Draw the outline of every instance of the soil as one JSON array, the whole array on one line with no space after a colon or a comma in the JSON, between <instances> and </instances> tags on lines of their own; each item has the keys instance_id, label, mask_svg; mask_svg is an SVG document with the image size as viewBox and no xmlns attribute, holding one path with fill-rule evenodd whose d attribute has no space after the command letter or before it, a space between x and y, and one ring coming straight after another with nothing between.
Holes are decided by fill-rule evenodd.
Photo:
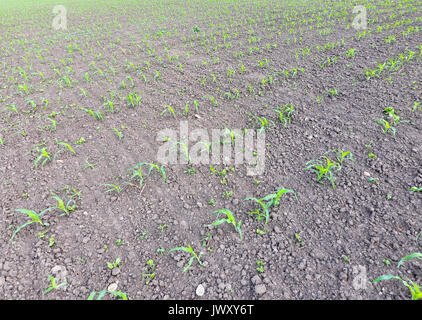
<instances>
[{"instance_id":1,"label":"soil","mask_svg":"<svg viewBox=\"0 0 422 320\"><path fill-rule=\"evenodd\" d=\"M384 274L395 274L420 284L422 269L419 261L406 261L399 270L396 263L405 256L422 250L416 237L421 230L422 192L410 192L410 187L422 187L422 110L412 106L421 99L421 6L415 0L407 7L377 5L370 9L367 35L358 39L359 32L350 27L352 9L329 1L302 6L248 0L240 3L226 2L220 5L198 1L177 4L125 1L63 1L68 13L67 30L53 30L51 3L8 8L0 27L1 85L0 144L0 230L0 299L87 299L91 292L108 288L125 293L129 299L410 299L410 291L398 281L370 282ZM236 129L260 129L251 114L273 121L266 130L265 171L261 176L247 176L246 165L165 165L166 181L156 170L145 176L142 186L126 185L119 194L103 184L122 184L131 177L127 170L142 162L157 163L158 133L164 129L179 130L180 121L187 120L190 128L216 129L224 127ZM335 148L352 152L354 161L345 160L340 171L334 171L335 191L330 182L318 183L312 170L304 170L308 162ZM29 218L15 209L42 210L57 205L53 193L68 201L76 189L81 195L73 197L78 208L67 215L55 208L41 217L48 227L36 222L18 231L11 246L12 233ZM246 197L261 198L283 187L295 191L297 199L291 194L282 195L279 206L271 206L268 224L248 213L259 208ZM364 71L412 49L416 55L399 69L368 80ZM215 210L228 208L242 224L243 237L230 225L209 226L216 220ZM391 106L400 117L395 136L376 123ZM273 110L289 103L296 108L291 122L285 128ZM181 251L167 252L172 248L191 245L203 264L195 260L185 273L191 254ZM34 168L38 148L50 151L51 160ZM142 92L142 103L132 108L126 103L129 92ZM298 23L314 13L321 16L325 25ZM44 294L50 283L48 275L68 284ZM53 160L53 155L62 148L56 141L71 144L75 154L65 149ZM297 75L286 80L282 71L297 68ZM81 108L102 112L103 120L98 120ZM223 93L239 89L239 98L227 99ZM339 22L333 12L347 11L347 20ZM272 73L274 82L261 87L261 79ZM103 105L114 94L114 112ZM165 105L174 107L176 120L170 112L161 114ZM323 47L328 43L337 43L336 47L317 51L316 45ZM68 73L73 85L69 88L62 77ZM17 86L24 82L30 87L27 94ZM338 62L321 68L327 57ZM394 33L398 40L388 43L384 40ZM310 47L310 54L304 58L300 50ZM230 82L226 69L236 69ZM184 113L187 100L191 102L187 118ZM419 31L401 35L412 26ZM177 60L169 61L165 48ZM215 97L219 105L214 106L208 96ZM264 68L258 64L265 59L270 63ZM283 24L297 22L291 30ZM120 265L108 268L119 257ZM355 57L345 55L353 47ZM124 135L121 139L116 135L115 127ZM43 61L37 59L39 45ZM326 93L337 88L337 96ZM142 275L155 273L153 280ZM17 66L26 71L27 81ZM199 101L195 112L193 100ZM103 299L117 299L111 294ZM34 110L28 99L38 106ZM257 270L262 261L263 272ZM153 259L154 269L147 262Z\"/></svg>"}]
</instances>

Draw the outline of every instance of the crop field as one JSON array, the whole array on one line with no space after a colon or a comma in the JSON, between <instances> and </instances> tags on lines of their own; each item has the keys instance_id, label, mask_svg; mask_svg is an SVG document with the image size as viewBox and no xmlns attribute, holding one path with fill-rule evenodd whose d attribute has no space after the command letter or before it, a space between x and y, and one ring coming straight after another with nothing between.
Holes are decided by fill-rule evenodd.
<instances>
[{"instance_id":1,"label":"crop field","mask_svg":"<svg viewBox=\"0 0 422 320\"><path fill-rule=\"evenodd\" d=\"M222 299L226 300L287 299L348 299L405 300L422 298L422 183L422 0L295 1L291 0L162 0L38 0L1 0L0 11L0 299L133 299Z\"/></svg>"}]
</instances>

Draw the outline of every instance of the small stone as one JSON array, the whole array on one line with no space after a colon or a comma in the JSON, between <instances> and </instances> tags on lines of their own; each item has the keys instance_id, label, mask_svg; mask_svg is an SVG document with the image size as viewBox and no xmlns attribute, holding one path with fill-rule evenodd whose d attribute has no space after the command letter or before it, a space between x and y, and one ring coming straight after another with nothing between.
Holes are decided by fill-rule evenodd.
<instances>
[{"instance_id":1,"label":"small stone","mask_svg":"<svg viewBox=\"0 0 422 320\"><path fill-rule=\"evenodd\" d=\"M371 174L370 173L365 171L364 173L363 173L365 177L371 177Z\"/></svg>"},{"instance_id":2,"label":"small stone","mask_svg":"<svg viewBox=\"0 0 422 320\"><path fill-rule=\"evenodd\" d=\"M263 295L266 291L266 287L265 284L258 284L260 285L256 285L255 288L255 293L259 295Z\"/></svg>"},{"instance_id":3,"label":"small stone","mask_svg":"<svg viewBox=\"0 0 422 320\"><path fill-rule=\"evenodd\" d=\"M202 296L204 295L205 291L205 289L202 284L199 284L196 290L196 295L201 297Z\"/></svg>"},{"instance_id":4,"label":"small stone","mask_svg":"<svg viewBox=\"0 0 422 320\"><path fill-rule=\"evenodd\" d=\"M116 275L120 274L120 269L117 267L116 267L112 269L112 275L114 276L118 276Z\"/></svg>"},{"instance_id":5,"label":"small stone","mask_svg":"<svg viewBox=\"0 0 422 320\"><path fill-rule=\"evenodd\" d=\"M5 263L4 261L3 270L6 271L10 270L11 266L10 267L10 262L6 261Z\"/></svg>"},{"instance_id":6,"label":"small stone","mask_svg":"<svg viewBox=\"0 0 422 320\"><path fill-rule=\"evenodd\" d=\"M182 220L181 222L180 220L180 226L181 228L186 230L187 228L188 230L188 225L186 221Z\"/></svg>"},{"instance_id":7,"label":"small stone","mask_svg":"<svg viewBox=\"0 0 422 320\"><path fill-rule=\"evenodd\" d=\"M274 232L277 233L281 233L281 229L277 226L274 226Z\"/></svg>"},{"instance_id":8,"label":"small stone","mask_svg":"<svg viewBox=\"0 0 422 320\"><path fill-rule=\"evenodd\" d=\"M252 276L251 282L256 285L261 284L262 282L261 278L257 275L256 274L253 278Z\"/></svg>"},{"instance_id":9,"label":"small stone","mask_svg":"<svg viewBox=\"0 0 422 320\"><path fill-rule=\"evenodd\" d=\"M88 237L84 237L86 238L83 238L82 242L85 244L89 242L90 238Z\"/></svg>"},{"instance_id":10,"label":"small stone","mask_svg":"<svg viewBox=\"0 0 422 320\"><path fill-rule=\"evenodd\" d=\"M109 285L107 289L109 291L116 291L118 286L117 283L113 283Z\"/></svg>"}]
</instances>

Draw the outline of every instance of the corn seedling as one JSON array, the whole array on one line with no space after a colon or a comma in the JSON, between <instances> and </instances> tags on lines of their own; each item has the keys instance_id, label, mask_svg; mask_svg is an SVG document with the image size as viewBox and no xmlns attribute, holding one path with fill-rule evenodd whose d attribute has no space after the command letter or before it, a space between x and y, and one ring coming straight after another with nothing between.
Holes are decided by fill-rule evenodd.
<instances>
[{"instance_id":1,"label":"corn seedling","mask_svg":"<svg viewBox=\"0 0 422 320\"><path fill-rule=\"evenodd\" d=\"M409 283L400 277L390 274L386 274L388 275L383 275L379 277L372 281L373 284L384 280L389 280L393 279L398 280L405 286L408 288L411 293L411 299L414 300L422 299L422 293L420 290L419 286L409 279ZM415 258L418 259L422 260L422 253L417 252L407 256L401 259L396 267L400 268L404 261Z\"/></svg>"},{"instance_id":2,"label":"corn seedling","mask_svg":"<svg viewBox=\"0 0 422 320\"><path fill-rule=\"evenodd\" d=\"M162 115L168 111L172 114L173 118L176 119L176 117L175 113L173 109L170 105L164 105L164 109L161 113L161 115Z\"/></svg>"},{"instance_id":3,"label":"corn seedling","mask_svg":"<svg viewBox=\"0 0 422 320\"><path fill-rule=\"evenodd\" d=\"M264 262L262 260L256 259L257 270L260 276L261 276L262 273L264 273Z\"/></svg>"},{"instance_id":4,"label":"corn seedling","mask_svg":"<svg viewBox=\"0 0 422 320\"><path fill-rule=\"evenodd\" d=\"M148 176L154 168L158 171L163 178L164 182L166 181L166 173L164 169L164 165L160 167L156 164L143 162L143 163L136 164L135 166L128 170L132 172L131 180L137 177L139 178L139 187L143 187L142 186L144 179L142 172L142 166L146 165L149 166Z\"/></svg>"},{"instance_id":5,"label":"corn seedling","mask_svg":"<svg viewBox=\"0 0 422 320\"><path fill-rule=\"evenodd\" d=\"M267 119L264 117L253 116L253 118L255 118L257 120L261 127L258 130L260 133L264 131L265 131L265 129L269 128L270 124L270 123L274 123L272 121Z\"/></svg>"},{"instance_id":6,"label":"corn seedling","mask_svg":"<svg viewBox=\"0 0 422 320\"><path fill-rule=\"evenodd\" d=\"M142 98L142 96L137 94L139 93L137 92L133 92L128 95L127 100L130 106L132 107L139 106L141 102Z\"/></svg>"},{"instance_id":7,"label":"corn seedling","mask_svg":"<svg viewBox=\"0 0 422 320\"><path fill-rule=\"evenodd\" d=\"M122 300L128 300L127 295L120 291L111 291L103 290L99 292L97 297L96 300L102 300L103 297L108 293L114 295L114 296L122 298ZM88 300L94 300L94 298L97 293L98 292L94 291L89 295Z\"/></svg>"},{"instance_id":8,"label":"corn seedling","mask_svg":"<svg viewBox=\"0 0 422 320\"><path fill-rule=\"evenodd\" d=\"M384 132L385 135L390 129L394 138L396 134L396 129L393 125L392 127L389 122L382 118L378 120L377 123L383 126Z\"/></svg>"},{"instance_id":9,"label":"corn seedling","mask_svg":"<svg viewBox=\"0 0 422 320\"><path fill-rule=\"evenodd\" d=\"M183 272L186 272L192 264L195 258L201 266L203 264L200 259L200 258L203 253L201 251L199 255L199 256L194 252L190 244L188 244L188 247L176 247L172 249L169 250L168 253L175 251L183 251L189 253L193 255L190 259L187 266L185 268Z\"/></svg>"},{"instance_id":10,"label":"corn seedling","mask_svg":"<svg viewBox=\"0 0 422 320\"><path fill-rule=\"evenodd\" d=\"M68 144L63 142L59 142L56 138L56 142L59 146L63 146L65 147L64 149L60 149L60 150L56 152L53 158L54 159L56 159L56 156L60 153L66 150L68 150L74 155L76 155L76 153L72 147Z\"/></svg>"},{"instance_id":11,"label":"corn seedling","mask_svg":"<svg viewBox=\"0 0 422 320\"><path fill-rule=\"evenodd\" d=\"M241 240L242 240L243 236L243 234L241 228L242 221L240 220L237 224L232 212L230 210L226 209L220 209L213 212L218 214L217 215L216 220L210 225L213 226L217 226L226 223L233 225L234 229L238 232ZM228 217L218 220L220 214L224 214Z\"/></svg>"},{"instance_id":12,"label":"corn seedling","mask_svg":"<svg viewBox=\"0 0 422 320\"><path fill-rule=\"evenodd\" d=\"M272 205L277 206L279 205L280 201L282 195L286 193L292 193L296 196L295 197L298 201L296 193L292 190L283 188L279 188L275 193L269 194L262 198L258 199L259 198L249 197L244 200L252 200L258 203L261 207L262 211L260 211L260 209L250 212L250 215L256 214L256 218L257 220L261 220L265 219L265 224L267 224L269 220L269 209Z\"/></svg>"},{"instance_id":13,"label":"corn seedling","mask_svg":"<svg viewBox=\"0 0 422 320\"><path fill-rule=\"evenodd\" d=\"M417 111L415 110L419 110L422 111L422 107L419 106L420 102L414 102L413 109L412 107L412 112Z\"/></svg>"},{"instance_id":14,"label":"corn seedling","mask_svg":"<svg viewBox=\"0 0 422 320\"><path fill-rule=\"evenodd\" d=\"M337 156L338 163L341 165L342 164L344 160L349 160L354 161L353 154L349 151L344 152L344 151L340 149L335 149L337 150L330 150L325 153L326 154L330 153L331 152L335 153Z\"/></svg>"},{"instance_id":15,"label":"corn seedling","mask_svg":"<svg viewBox=\"0 0 422 320\"><path fill-rule=\"evenodd\" d=\"M321 181L324 178L328 180L332 183L333 188L335 191L335 183L334 181L332 169L337 169L337 171L341 171L341 167L340 164L336 162L332 162L329 158L325 156L321 156L320 158L322 158L326 160L326 164L324 167L324 162L319 159L315 160L311 160L306 163L306 166L304 170L307 170L312 169L317 175L317 179L316 181L320 183L325 183Z\"/></svg>"},{"instance_id":16,"label":"corn seedling","mask_svg":"<svg viewBox=\"0 0 422 320\"><path fill-rule=\"evenodd\" d=\"M52 208L57 209L58 209L64 212L59 216L68 215L73 212L77 209L77 206L75 201L72 196L69 201L65 204L63 200L59 197L56 195L53 196L53 197L58 203L59 204L55 207Z\"/></svg>"},{"instance_id":17,"label":"corn seedling","mask_svg":"<svg viewBox=\"0 0 422 320\"><path fill-rule=\"evenodd\" d=\"M301 246L299 247L303 247L305 246L305 242L301 240L301 238L299 234L297 233L295 233L295 241Z\"/></svg>"},{"instance_id":18,"label":"corn seedling","mask_svg":"<svg viewBox=\"0 0 422 320\"><path fill-rule=\"evenodd\" d=\"M279 109L274 110L278 115L281 122L283 123L284 127L287 127L287 124L291 123L291 118L294 113L294 108L292 105L288 104L287 104L283 106L278 108Z\"/></svg>"},{"instance_id":19,"label":"corn seedling","mask_svg":"<svg viewBox=\"0 0 422 320\"><path fill-rule=\"evenodd\" d=\"M117 128L113 128L114 131L117 136L118 136L119 140L123 139L123 135Z\"/></svg>"},{"instance_id":20,"label":"corn seedling","mask_svg":"<svg viewBox=\"0 0 422 320\"><path fill-rule=\"evenodd\" d=\"M422 192L422 187L417 188L419 187L412 187L408 190L414 192Z\"/></svg>"},{"instance_id":21,"label":"corn seedling","mask_svg":"<svg viewBox=\"0 0 422 320\"><path fill-rule=\"evenodd\" d=\"M90 109L84 108L82 108L82 110L90 114L91 115L97 120L101 121L103 118L103 117L102 113L98 111L94 111Z\"/></svg>"},{"instance_id":22,"label":"corn seedling","mask_svg":"<svg viewBox=\"0 0 422 320\"><path fill-rule=\"evenodd\" d=\"M42 148L41 150L39 149L37 149L37 152L41 153L40 154L36 159L34 162L34 168L37 168L39 162L44 158L44 159L41 164L41 167L43 167L46 162L50 160L51 160L50 155L47 151L46 148Z\"/></svg>"},{"instance_id":23,"label":"corn seedling","mask_svg":"<svg viewBox=\"0 0 422 320\"><path fill-rule=\"evenodd\" d=\"M39 223L43 226L48 226L49 224L41 221L41 216L48 211L49 211L55 208L51 207L46 209L39 213L33 210L21 209L16 209L16 211L20 212L27 215L31 220L23 224L17 228L16 229L13 233L10 240L11 244L12 248L13 247L14 239L17 233L23 228L33 223Z\"/></svg>"},{"instance_id":24,"label":"corn seedling","mask_svg":"<svg viewBox=\"0 0 422 320\"><path fill-rule=\"evenodd\" d=\"M119 267L121 260L122 259L118 258L113 262L107 262L107 265L108 269L112 270L113 269Z\"/></svg>"},{"instance_id":25,"label":"corn seedling","mask_svg":"<svg viewBox=\"0 0 422 320\"><path fill-rule=\"evenodd\" d=\"M122 189L120 186L112 184L104 184L104 186L110 187L112 187L104 192L106 193L114 191L117 193L120 193Z\"/></svg>"},{"instance_id":26,"label":"corn seedling","mask_svg":"<svg viewBox=\"0 0 422 320\"><path fill-rule=\"evenodd\" d=\"M147 262L147 266L145 267L143 273L142 271L142 276L145 281L145 284L148 285L150 281L152 281L155 277L155 264L153 260L151 259L150 258Z\"/></svg>"},{"instance_id":27,"label":"corn seedling","mask_svg":"<svg viewBox=\"0 0 422 320\"><path fill-rule=\"evenodd\" d=\"M43 295L44 295L51 291L55 289L57 289L65 285L67 285L67 282L63 282L63 283L57 285L56 283L56 279L53 277L49 275L48 277L50 281L50 285L49 286L43 293Z\"/></svg>"}]
</instances>

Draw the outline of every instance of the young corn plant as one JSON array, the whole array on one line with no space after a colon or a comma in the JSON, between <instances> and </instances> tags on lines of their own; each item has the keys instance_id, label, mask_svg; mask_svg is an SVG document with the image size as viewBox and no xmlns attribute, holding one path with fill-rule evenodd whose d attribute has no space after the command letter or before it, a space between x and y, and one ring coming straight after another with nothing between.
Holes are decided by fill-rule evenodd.
<instances>
[{"instance_id":1,"label":"young corn plant","mask_svg":"<svg viewBox=\"0 0 422 320\"><path fill-rule=\"evenodd\" d=\"M34 162L34 168L37 168L39 162L43 159L44 159L41 164L41 167L43 167L46 162L51 160L50 154L48 152L46 148L38 149L38 147L36 151L40 153L40 154L36 159Z\"/></svg>"},{"instance_id":2,"label":"young corn plant","mask_svg":"<svg viewBox=\"0 0 422 320\"><path fill-rule=\"evenodd\" d=\"M383 127L384 131L384 135L385 134L391 130L393 137L397 136L396 135L396 129L393 125L392 127L389 122L382 118L380 118L377 122L377 124L379 124Z\"/></svg>"},{"instance_id":3,"label":"young corn plant","mask_svg":"<svg viewBox=\"0 0 422 320\"><path fill-rule=\"evenodd\" d=\"M56 195L55 195L53 196L52 196L57 202L58 203L56 207L52 207L55 209L58 209L62 211L63 213L59 215L61 216L66 215L70 215L70 213L74 212L77 208L76 202L73 198L73 195L70 199L66 204L64 203L63 199L62 199Z\"/></svg>"},{"instance_id":4,"label":"young corn plant","mask_svg":"<svg viewBox=\"0 0 422 320\"><path fill-rule=\"evenodd\" d=\"M293 116L294 112L294 108L292 105L288 104L285 105L274 110L278 115L281 122L284 126L286 128L288 124L292 123L291 122L291 117Z\"/></svg>"},{"instance_id":5,"label":"young corn plant","mask_svg":"<svg viewBox=\"0 0 422 320\"><path fill-rule=\"evenodd\" d=\"M156 164L143 162L143 163L136 164L135 166L128 170L132 172L132 175L130 179L131 180L132 180L136 178L139 178L139 187L142 187L144 179L142 172L142 167L145 166L149 166L149 169L147 175L149 175L153 169L156 169L160 174L163 178L164 182L166 181L166 173L164 167L164 165L160 167ZM135 186L137 186L130 183L126 183Z\"/></svg>"},{"instance_id":6,"label":"young corn plant","mask_svg":"<svg viewBox=\"0 0 422 320\"><path fill-rule=\"evenodd\" d=\"M264 131L270 127L270 123L274 123L272 121L267 119L264 117L253 116L257 121L258 119L258 124L260 124L260 129L258 129L258 133L259 131L260 133Z\"/></svg>"},{"instance_id":7,"label":"young corn plant","mask_svg":"<svg viewBox=\"0 0 422 320\"><path fill-rule=\"evenodd\" d=\"M124 139L123 138L123 134L116 128L113 128L113 129L115 133L119 139L120 140Z\"/></svg>"},{"instance_id":8,"label":"young corn plant","mask_svg":"<svg viewBox=\"0 0 422 320\"><path fill-rule=\"evenodd\" d=\"M61 149L55 153L54 157L52 158L55 159L56 159L57 155L62 152L66 150L68 150L74 155L76 155L76 153L72 147L68 144L64 142L59 142L57 138L56 141L56 142L59 146L63 146L66 148Z\"/></svg>"},{"instance_id":9,"label":"young corn plant","mask_svg":"<svg viewBox=\"0 0 422 320\"><path fill-rule=\"evenodd\" d=\"M140 106L141 100L142 100L142 96L137 93L139 92L132 92L134 93L130 93L127 98L128 103L133 109L136 106Z\"/></svg>"},{"instance_id":10,"label":"young corn plant","mask_svg":"<svg viewBox=\"0 0 422 320\"><path fill-rule=\"evenodd\" d=\"M413 300L417 300L422 299L422 293L419 286L409 279L409 283L400 277L390 274L386 274L388 275L383 275L379 277L372 281L373 284L381 281L395 279L395 280L399 280L402 284L408 288L411 293L411 299ZM396 268L400 268L404 261L416 258L417 259L422 260L422 253L418 252L416 252L405 257L400 260Z\"/></svg>"},{"instance_id":11,"label":"young corn plant","mask_svg":"<svg viewBox=\"0 0 422 320\"><path fill-rule=\"evenodd\" d=\"M422 192L422 187L417 188L419 187L412 187L408 190L414 192Z\"/></svg>"},{"instance_id":12,"label":"young corn plant","mask_svg":"<svg viewBox=\"0 0 422 320\"><path fill-rule=\"evenodd\" d=\"M122 187L118 185L110 184L104 184L104 186L110 187L112 187L104 192L106 193L114 191L119 194L122 190Z\"/></svg>"},{"instance_id":13,"label":"young corn plant","mask_svg":"<svg viewBox=\"0 0 422 320\"><path fill-rule=\"evenodd\" d=\"M203 263L201 262L200 258L203 253L201 252L200 252L199 256L194 252L190 244L188 244L188 247L176 247L172 249L169 250L168 253L175 251L183 251L192 254L192 256L189 261L183 272L185 272L190 268L195 258L201 266Z\"/></svg>"},{"instance_id":14,"label":"young corn plant","mask_svg":"<svg viewBox=\"0 0 422 320\"><path fill-rule=\"evenodd\" d=\"M269 194L264 197L259 199L257 198L251 197L245 198L245 202L247 200L252 200L258 203L261 207L261 208L256 210L249 213L250 215L254 215L255 213L257 220L261 220L265 219L265 224L267 224L269 220L269 209L272 205L277 206L279 205L281 196L286 193L293 193L297 201L298 199L296 193L292 190L283 188L279 188L275 193Z\"/></svg>"},{"instance_id":15,"label":"young corn plant","mask_svg":"<svg viewBox=\"0 0 422 320\"><path fill-rule=\"evenodd\" d=\"M82 108L82 110L86 112L92 116L97 120L100 121L103 119L103 116L101 112L99 111L93 111L92 109Z\"/></svg>"},{"instance_id":16,"label":"young corn plant","mask_svg":"<svg viewBox=\"0 0 422 320\"><path fill-rule=\"evenodd\" d=\"M41 221L41 216L47 212L55 208L51 207L46 209L39 213L33 210L21 209L16 209L16 211L17 211L24 214L28 216L31 220L27 222L16 228L16 229L13 233L10 240L12 248L14 243L14 239L17 233L23 228L33 223L38 223L42 225L43 226L48 226L49 224Z\"/></svg>"},{"instance_id":17,"label":"young corn plant","mask_svg":"<svg viewBox=\"0 0 422 320\"><path fill-rule=\"evenodd\" d=\"M103 290L99 292L97 297L96 300L102 300L103 297L108 293L113 295L114 296L122 298L122 300L128 300L127 295L119 290L120 291L111 291ZM98 292L94 291L89 295L88 300L94 300L94 298L97 293Z\"/></svg>"},{"instance_id":18,"label":"young corn plant","mask_svg":"<svg viewBox=\"0 0 422 320\"><path fill-rule=\"evenodd\" d=\"M145 281L146 285L148 285L155 277L155 264L152 258L147 261L147 266L145 267L143 273L142 271L142 276Z\"/></svg>"},{"instance_id":19,"label":"young corn plant","mask_svg":"<svg viewBox=\"0 0 422 320\"><path fill-rule=\"evenodd\" d=\"M338 162L340 165L342 164L344 160L349 160L354 161L353 154L349 151L344 151L340 149L336 149L334 150L330 150L325 153L326 154L330 153L332 152L336 154Z\"/></svg>"},{"instance_id":20,"label":"young corn plant","mask_svg":"<svg viewBox=\"0 0 422 320\"><path fill-rule=\"evenodd\" d=\"M50 275L48 277L50 281L50 285L49 286L43 293L43 295L47 294L49 292L55 289L57 289L65 285L67 285L67 282L64 282L57 285L56 283L56 279Z\"/></svg>"},{"instance_id":21,"label":"young corn plant","mask_svg":"<svg viewBox=\"0 0 422 320\"><path fill-rule=\"evenodd\" d=\"M341 168L340 163L331 161L328 157L324 156L320 156L321 159L325 159L326 164L324 166L324 161L320 160L320 159L308 161L304 170L308 170L312 169L317 175L317 179L316 181L323 184L324 182L321 180L325 179L329 180L332 184L333 188L334 191L335 189L335 184L332 170L335 169L340 172Z\"/></svg>"},{"instance_id":22,"label":"young corn plant","mask_svg":"<svg viewBox=\"0 0 422 320\"><path fill-rule=\"evenodd\" d=\"M161 115L162 115L168 111L168 113L169 111L175 120L176 118L176 116L173 108L169 105L164 105L164 109L161 113Z\"/></svg>"},{"instance_id":23,"label":"young corn plant","mask_svg":"<svg viewBox=\"0 0 422 320\"><path fill-rule=\"evenodd\" d=\"M210 225L213 226L217 226L226 223L233 225L234 229L239 233L240 239L241 241L243 237L243 234L241 228L242 221L241 220L237 223L232 212L230 210L226 209L220 209L213 212L218 214L217 215L216 220ZM224 214L228 217L227 218L219 219L218 221L220 214Z\"/></svg>"}]
</instances>

